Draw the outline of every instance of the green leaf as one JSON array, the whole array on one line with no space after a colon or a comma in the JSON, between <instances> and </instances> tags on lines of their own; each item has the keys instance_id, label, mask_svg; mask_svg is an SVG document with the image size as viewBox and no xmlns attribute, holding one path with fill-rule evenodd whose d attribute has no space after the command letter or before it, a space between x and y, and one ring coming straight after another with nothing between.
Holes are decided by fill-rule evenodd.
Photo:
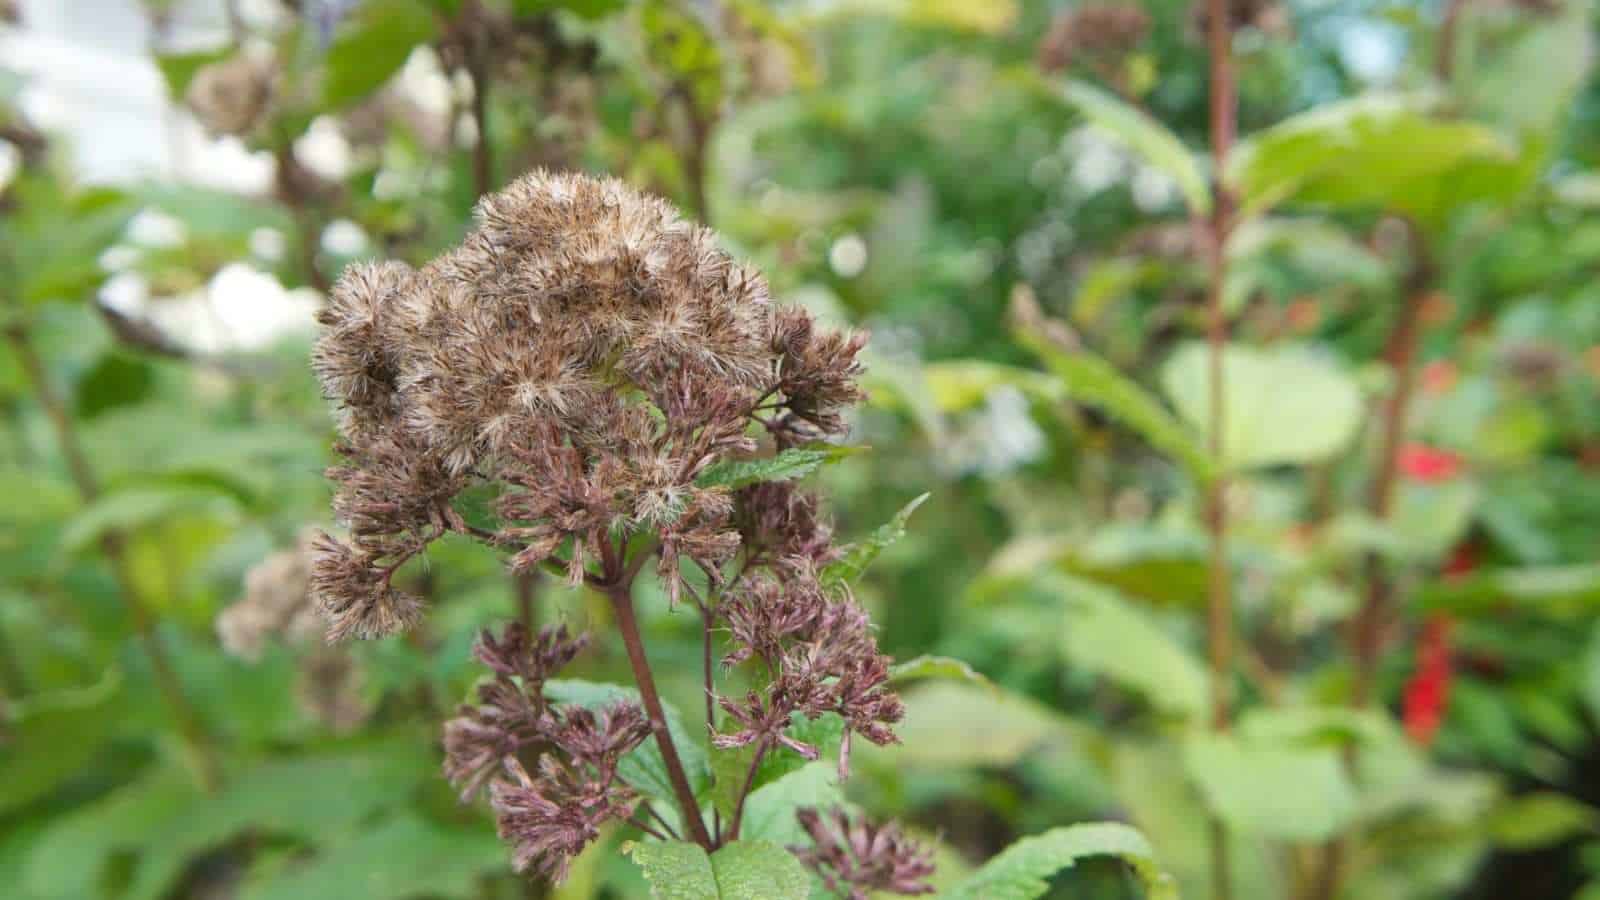
<instances>
[{"instance_id":1,"label":"green leaf","mask_svg":"<svg viewBox=\"0 0 1600 900\"><path fill-rule=\"evenodd\" d=\"M155 55L155 61L166 83L170 97L179 102L183 100L189 84L200 69L207 65L225 60L234 52L234 47L225 46L217 49L175 53L163 53Z\"/></svg>"},{"instance_id":2,"label":"green leaf","mask_svg":"<svg viewBox=\"0 0 1600 900\"><path fill-rule=\"evenodd\" d=\"M1075 666L1108 678L1143 695L1157 710L1193 718L1205 709L1207 694L1205 670L1180 643L1115 592L1076 578L1053 575L1044 582L1061 595L1067 605L1062 646L1067 657Z\"/></svg>"},{"instance_id":3,"label":"green leaf","mask_svg":"<svg viewBox=\"0 0 1600 900\"><path fill-rule=\"evenodd\" d=\"M624 848L642 872L646 881L651 885L651 896L657 900L718 900L720 892L710 858L700 846L692 843L675 841L634 843Z\"/></svg>"},{"instance_id":4,"label":"green leaf","mask_svg":"<svg viewBox=\"0 0 1600 900\"><path fill-rule=\"evenodd\" d=\"M641 870L656 900L806 900L810 891L809 876L796 858L778 844L759 840L741 840L724 846L709 857L700 846L685 842L652 842L632 844L624 848Z\"/></svg>"},{"instance_id":5,"label":"green leaf","mask_svg":"<svg viewBox=\"0 0 1600 900\"><path fill-rule=\"evenodd\" d=\"M556 10L564 10L572 13L583 19L596 20L623 9L626 5L626 0L512 0L512 11L519 16L537 15Z\"/></svg>"},{"instance_id":6,"label":"green leaf","mask_svg":"<svg viewBox=\"0 0 1600 900\"><path fill-rule=\"evenodd\" d=\"M949 900L1029 900L1043 896L1049 888L1048 878L1086 858L1108 856L1120 858L1132 868L1142 884L1149 900L1177 900L1177 889L1173 879L1161 871L1146 839L1135 829L1118 823L1094 823L1059 828L1019 840L985 864L964 881L941 896Z\"/></svg>"},{"instance_id":7,"label":"green leaf","mask_svg":"<svg viewBox=\"0 0 1600 900\"><path fill-rule=\"evenodd\" d=\"M924 384L936 408L942 412L958 412L979 406L997 387L1015 387L1027 395L1049 402L1058 402L1067 396L1061 384L1050 376L1033 370L975 359L929 362L922 367L921 373Z\"/></svg>"},{"instance_id":8,"label":"green leaf","mask_svg":"<svg viewBox=\"0 0 1600 900\"><path fill-rule=\"evenodd\" d=\"M1600 821L1600 815L1595 808L1566 795L1551 791L1541 791L1514 797L1493 811L1488 821L1489 832L1496 845L1518 853L1554 845L1581 834L1593 834Z\"/></svg>"},{"instance_id":9,"label":"green leaf","mask_svg":"<svg viewBox=\"0 0 1600 900\"><path fill-rule=\"evenodd\" d=\"M1227 470L1316 462L1328 458L1348 445L1360 428L1364 410L1356 381L1335 365L1304 348L1284 344L1269 350L1230 345L1224 348L1223 363L1225 429L1222 441L1222 462ZM1180 347L1167 361L1161 372L1162 387L1184 420L1204 435L1210 431L1210 390L1209 347L1193 341Z\"/></svg>"},{"instance_id":10,"label":"green leaf","mask_svg":"<svg viewBox=\"0 0 1600 900\"><path fill-rule=\"evenodd\" d=\"M965 661L950 657L930 655L922 655L910 660L893 665L890 670L890 680L895 686L923 680L952 680L990 687L995 686L988 678L975 670Z\"/></svg>"},{"instance_id":11,"label":"green leaf","mask_svg":"<svg viewBox=\"0 0 1600 900\"><path fill-rule=\"evenodd\" d=\"M711 801L726 819L731 817L756 751L754 745L733 749L712 749L711 756L713 778ZM792 738L815 747L821 760L835 760L840 748L844 726L843 719L834 712L812 719L802 719L792 724L785 732ZM807 765L807 761L798 754L781 747L764 755L752 784L752 790L757 790Z\"/></svg>"},{"instance_id":12,"label":"green leaf","mask_svg":"<svg viewBox=\"0 0 1600 900\"><path fill-rule=\"evenodd\" d=\"M676 802L670 779L657 742L651 737L624 757L617 768L621 777L635 787L667 803L670 809ZM575 704L588 708L598 708L623 700L640 703L637 689L573 679L556 679L545 683L545 694L554 702ZM705 748L684 728L679 712L669 704L663 704L668 726L690 785L696 796L700 796L709 783L709 769Z\"/></svg>"},{"instance_id":13,"label":"green leaf","mask_svg":"<svg viewBox=\"0 0 1600 900\"><path fill-rule=\"evenodd\" d=\"M297 900L314 897L359 897L365 900L397 900L420 896L458 898L476 898L479 876L505 868L507 851L488 828L444 828L408 814L359 831L353 839L327 847L306 863L291 868L266 881L248 883L239 900Z\"/></svg>"},{"instance_id":14,"label":"green leaf","mask_svg":"<svg viewBox=\"0 0 1600 900\"><path fill-rule=\"evenodd\" d=\"M1015 336L1021 344L1041 358L1049 369L1063 382L1068 396L1077 401L1096 407L1140 435L1159 451L1163 452L1185 467L1197 481L1208 481L1212 476L1212 463L1195 434L1176 420L1157 399L1105 361L1086 352L1065 352L1044 338L1027 331L1019 331Z\"/></svg>"},{"instance_id":15,"label":"green leaf","mask_svg":"<svg viewBox=\"0 0 1600 900\"><path fill-rule=\"evenodd\" d=\"M79 379L75 388L75 406L79 416L87 419L114 408L137 404L148 398L154 386L154 370L148 361L114 350L103 354L92 368Z\"/></svg>"},{"instance_id":16,"label":"green leaf","mask_svg":"<svg viewBox=\"0 0 1600 900\"><path fill-rule=\"evenodd\" d=\"M1110 134L1176 182L1192 214L1202 216L1209 213L1211 206L1210 190L1195 158L1175 135L1154 118L1110 93L1083 82L1073 81L1061 88L1061 96L1093 124Z\"/></svg>"},{"instance_id":17,"label":"green leaf","mask_svg":"<svg viewBox=\"0 0 1600 900\"><path fill-rule=\"evenodd\" d=\"M832 762L819 761L809 763L751 793L747 799L740 839L763 839L785 845L803 842L804 834L795 817L795 810L800 807L825 808L838 805L844 800L836 766Z\"/></svg>"},{"instance_id":18,"label":"green leaf","mask_svg":"<svg viewBox=\"0 0 1600 900\"><path fill-rule=\"evenodd\" d=\"M810 877L799 861L782 846L765 840L741 840L727 845L712 854L711 861L720 895L725 900L806 900L810 892Z\"/></svg>"},{"instance_id":19,"label":"green leaf","mask_svg":"<svg viewBox=\"0 0 1600 900\"><path fill-rule=\"evenodd\" d=\"M323 95L324 104L331 107L342 107L361 99L385 83L404 64L414 47L431 39L436 31L435 17L427 8L414 0L389 0L389 2L363 4L358 13L342 26L328 50Z\"/></svg>"},{"instance_id":20,"label":"green leaf","mask_svg":"<svg viewBox=\"0 0 1600 900\"><path fill-rule=\"evenodd\" d=\"M848 547L841 558L826 566L818 576L824 588L840 587L856 582L875 559L887 548L904 537L910 517L929 497L930 493L923 493L903 506L888 523L881 526L865 541Z\"/></svg>"},{"instance_id":21,"label":"green leaf","mask_svg":"<svg viewBox=\"0 0 1600 900\"><path fill-rule=\"evenodd\" d=\"M1486 127L1473 122L1438 118L1428 112L1428 102L1419 98L1376 95L1332 103L1295 116L1242 141L1231 158L1226 179L1238 195L1245 218L1286 200L1344 208L1373 208L1408 213L1429 225L1438 225L1464 204L1487 200L1509 200L1526 186L1531 174L1517 147Z\"/></svg>"},{"instance_id":22,"label":"green leaf","mask_svg":"<svg viewBox=\"0 0 1600 900\"><path fill-rule=\"evenodd\" d=\"M1600 564L1570 565L1491 569L1448 580L1435 580L1421 588L1418 604L1425 609L1446 610L1456 614L1501 616L1506 605L1538 612L1541 616L1586 619L1595 615L1600 608ZM1595 710L1600 716L1600 704Z\"/></svg>"},{"instance_id":23,"label":"green leaf","mask_svg":"<svg viewBox=\"0 0 1600 900\"><path fill-rule=\"evenodd\" d=\"M937 766L983 765L1003 766L1012 764L1045 741L1063 733L1063 722L1054 711L1022 696L965 682L931 681L911 687L902 694L907 714L897 730L902 743L886 753L897 763ZM974 740L973 735L981 735L983 740Z\"/></svg>"},{"instance_id":24,"label":"green leaf","mask_svg":"<svg viewBox=\"0 0 1600 900\"><path fill-rule=\"evenodd\" d=\"M1185 765L1210 809L1230 826L1246 832L1283 840L1317 841L1335 836L1352 820L1357 810L1356 797L1337 748L1287 746L1222 735L1195 735L1185 745Z\"/></svg>"},{"instance_id":25,"label":"green leaf","mask_svg":"<svg viewBox=\"0 0 1600 900\"><path fill-rule=\"evenodd\" d=\"M146 525L169 522L176 517L191 515L216 515L233 509L231 496L197 486L173 484L171 485L130 487L105 494L76 516L68 526L61 540L63 549L69 552L80 552L110 533L134 530Z\"/></svg>"},{"instance_id":26,"label":"green leaf","mask_svg":"<svg viewBox=\"0 0 1600 900\"><path fill-rule=\"evenodd\" d=\"M722 461L707 467L695 480L699 487L723 487L733 490L764 482L797 480L803 478L827 464L836 462L857 452L856 448L822 444L814 444L801 447L786 449L771 457Z\"/></svg>"},{"instance_id":27,"label":"green leaf","mask_svg":"<svg viewBox=\"0 0 1600 900\"><path fill-rule=\"evenodd\" d=\"M433 767L423 748L405 740L338 752L259 762L228 773L227 787L214 795L200 792L186 773L159 768L138 782L61 819L41 836L28 867L28 886L44 895L89 896L103 864L117 851L135 851L139 856L128 889L119 900L154 900L165 895L192 856L221 845L247 830L307 839L320 839L340 834L380 810L404 802L417 784L429 777Z\"/></svg>"}]
</instances>

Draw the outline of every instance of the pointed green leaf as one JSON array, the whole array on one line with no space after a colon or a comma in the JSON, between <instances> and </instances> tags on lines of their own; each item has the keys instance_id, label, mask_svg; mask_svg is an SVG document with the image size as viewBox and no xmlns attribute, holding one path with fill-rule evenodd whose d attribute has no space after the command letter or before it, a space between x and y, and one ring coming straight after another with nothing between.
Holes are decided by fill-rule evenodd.
<instances>
[{"instance_id":1,"label":"pointed green leaf","mask_svg":"<svg viewBox=\"0 0 1600 900\"><path fill-rule=\"evenodd\" d=\"M785 449L774 456L754 459L724 460L707 467L695 481L699 487L723 487L733 490L764 482L797 480L810 474L826 464L838 461L857 452L857 448L821 444Z\"/></svg>"},{"instance_id":2,"label":"pointed green leaf","mask_svg":"<svg viewBox=\"0 0 1600 900\"><path fill-rule=\"evenodd\" d=\"M825 567L819 577L824 587L838 587L855 582L881 553L885 549L904 537L910 516L929 498L930 493L923 493L909 502L887 523L881 526L864 542L849 546L842 558Z\"/></svg>"},{"instance_id":3,"label":"pointed green leaf","mask_svg":"<svg viewBox=\"0 0 1600 900\"><path fill-rule=\"evenodd\" d=\"M930 655L924 655L893 665L890 670L890 680L895 686L923 680L951 680L992 687L993 683L985 676L975 670L965 661L950 657Z\"/></svg>"},{"instance_id":4,"label":"pointed green leaf","mask_svg":"<svg viewBox=\"0 0 1600 900\"><path fill-rule=\"evenodd\" d=\"M1144 886L1148 900L1176 900L1177 892L1174 880L1161 871L1146 839L1135 829L1118 823L1094 823L1059 828L1017 841L943 896L948 900L1029 900L1042 896L1049 889L1048 878L1085 858L1100 856L1117 856L1130 866Z\"/></svg>"},{"instance_id":5,"label":"pointed green leaf","mask_svg":"<svg viewBox=\"0 0 1600 900\"><path fill-rule=\"evenodd\" d=\"M1074 81L1061 88L1061 95L1093 124L1112 135L1176 182L1191 212L1202 216L1209 213L1211 206L1210 192L1197 160L1175 135L1154 118L1110 93L1083 82Z\"/></svg>"},{"instance_id":6,"label":"pointed green leaf","mask_svg":"<svg viewBox=\"0 0 1600 900\"><path fill-rule=\"evenodd\" d=\"M1155 708L1181 716L1196 717L1204 710L1207 694L1205 670L1189 651L1145 614L1113 591L1073 577L1052 576L1046 582L1066 600L1063 646L1067 658L1078 667L1101 675L1142 694Z\"/></svg>"},{"instance_id":7,"label":"pointed green leaf","mask_svg":"<svg viewBox=\"0 0 1600 900\"><path fill-rule=\"evenodd\" d=\"M1140 435L1159 451L1163 452L1185 467L1197 481L1208 481L1212 475L1212 464L1197 436L1171 415L1154 396L1103 360L1085 351L1066 352L1040 337L1026 330L1017 332L1017 341L1044 360L1048 369L1062 381L1069 397L1076 401L1096 407Z\"/></svg>"}]
</instances>

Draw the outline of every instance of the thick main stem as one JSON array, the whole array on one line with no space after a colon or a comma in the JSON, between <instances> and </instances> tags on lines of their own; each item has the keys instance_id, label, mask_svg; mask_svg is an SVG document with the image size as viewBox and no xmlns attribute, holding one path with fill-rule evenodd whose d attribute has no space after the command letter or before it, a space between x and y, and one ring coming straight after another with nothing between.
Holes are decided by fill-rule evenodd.
<instances>
[{"instance_id":1,"label":"thick main stem","mask_svg":"<svg viewBox=\"0 0 1600 900\"><path fill-rule=\"evenodd\" d=\"M709 851L714 845L701 817L698 806L670 732L649 663L646 657L629 587L625 584L614 584L606 589L618 624L646 713L659 748L687 830L692 840Z\"/></svg>"},{"instance_id":2,"label":"thick main stem","mask_svg":"<svg viewBox=\"0 0 1600 900\"><path fill-rule=\"evenodd\" d=\"M1226 427L1224 353L1228 330L1223 302L1227 265L1226 245L1232 222L1232 198L1223 180L1237 125L1237 100L1231 56L1231 4L1223 0L1207 0L1210 83L1209 127L1216 186L1208 231L1209 279L1206 310L1209 378L1209 451L1217 470L1207 487L1205 518L1210 537L1210 574L1207 626L1211 689L1211 724L1214 731L1225 732L1230 726L1232 701L1233 637L1231 582L1227 551L1226 481L1223 438ZM1228 832L1224 823L1213 814L1209 824L1213 900L1228 900L1233 896Z\"/></svg>"},{"instance_id":3,"label":"thick main stem","mask_svg":"<svg viewBox=\"0 0 1600 900\"><path fill-rule=\"evenodd\" d=\"M171 665L151 614L140 598L126 556L126 542L121 532L109 531L100 541L102 551L111 564L122 595L151 666L157 686L175 719L193 758L201 785L209 791L219 783L219 771L209 738L183 691L181 683ZM12 347L35 394L51 423L70 474L81 497L85 502L93 502L100 494L100 487L83 451L66 407L49 382L45 368L24 325L18 320L5 328L6 339Z\"/></svg>"}]
</instances>

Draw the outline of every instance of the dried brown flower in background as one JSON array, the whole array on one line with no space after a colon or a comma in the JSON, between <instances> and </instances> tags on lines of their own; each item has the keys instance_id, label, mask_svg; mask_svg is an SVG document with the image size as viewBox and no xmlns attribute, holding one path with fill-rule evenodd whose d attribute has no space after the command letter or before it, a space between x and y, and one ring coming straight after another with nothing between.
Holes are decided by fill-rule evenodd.
<instances>
[{"instance_id":1,"label":"dried brown flower in background","mask_svg":"<svg viewBox=\"0 0 1600 900\"><path fill-rule=\"evenodd\" d=\"M214 135L244 135L250 132L263 117L271 101L278 75L276 63L242 52L226 59L201 67L194 75L185 93L185 102L204 127Z\"/></svg>"},{"instance_id":2,"label":"dried brown flower in background","mask_svg":"<svg viewBox=\"0 0 1600 900\"><path fill-rule=\"evenodd\" d=\"M841 809L825 814L810 808L801 808L795 815L811 840L811 845L790 847L791 851L820 878L829 890L839 892L853 900L867 900L875 891L905 895L931 894L934 890L924 880L934 872L931 853L903 836L895 823L874 825Z\"/></svg>"},{"instance_id":3,"label":"dried brown flower in background","mask_svg":"<svg viewBox=\"0 0 1600 900\"><path fill-rule=\"evenodd\" d=\"M1056 16L1038 48L1038 65L1046 71L1058 71L1075 62L1097 65L1120 58L1138 47L1148 34L1151 24L1150 16L1137 6L1118 3L1108 4L1090 4L1066 10Z\"/></svg>"}]
</instances>

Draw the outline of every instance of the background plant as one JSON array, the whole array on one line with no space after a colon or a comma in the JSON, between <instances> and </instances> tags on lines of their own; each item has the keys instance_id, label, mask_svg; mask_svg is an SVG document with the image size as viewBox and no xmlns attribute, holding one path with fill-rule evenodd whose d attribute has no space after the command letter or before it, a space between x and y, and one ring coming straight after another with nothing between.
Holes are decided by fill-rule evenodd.
<instances>
[{"instance_id":1,"label":"background plant","mask_svg":"<svg viewBox=\"0 0 1600 900\"><path fill-rule=\"evenodd\" d=\"M462 240L474 198L538 163L613 173L676 202L769 276L774 296L874 330L855 454L811 475L832 499L839 534L862 542L925 490L933 493L853 588L897 660L933 653L965 660L908 666L901 747L851 753L850 800L934 843L944 888L1018 838L1087 819L1132 821L1192 897L1211 893L1209 817L1226 826L1234 896L1573 896L1590 880L1594 437L1591 12L1587 5L1249 5L1230 10L1240 140L1223 167L1212 164L1206 16L1181 3L1090 11L1066 4L303 3L299 16L214 15L220 41L187 41L188 4L150 4L152 50L173 98L276 162L264 194L246 197L177 182L76 186L70 156L19 113L24 81L7 81L3 136L23 164L4 189L8 335L1 385L7 417L5 536L3 878L28 897L238 894L508 897L521 889L483 811L460 807L438 774L437 728L482 673L468 658L478 630L511 616L602 631L612 617L603 595L505 575L497 553L450 536L400 579L434 610L405 638L324 651L295 626L296 566L245 576L329 520L322 479L333 429L306 368L307 333L251 350L210 338L186 302L208 287L222 311L239 262L289 288L325 290L354 257L427 261ZM1226 734L1211 735L1203 608L1212 580L1203 496L1223 477L1234 655L1222 672L1236 699ZM667 704L700 710L702 636L694 610L642 588L637 607ZM1223 263L1225 428L1209 428L1205 296L1216 266L1193 219L1221 186L1237 201ZM563 896L644 894L619 829L574 862ZM1092 859L1046 879L1060 896L1128 895L1124 866ZM572 663L572 678L627 681L626 657L602 640ZM309 136L340 135L351 152L343 172L317 171ZM133 277L154 299L131 315L95 298ZM421 69L455 76L431 107L401 87ZM1073 837L1020 843L1055 855L1075 859Z\"/></svg>"}]
</instances>

